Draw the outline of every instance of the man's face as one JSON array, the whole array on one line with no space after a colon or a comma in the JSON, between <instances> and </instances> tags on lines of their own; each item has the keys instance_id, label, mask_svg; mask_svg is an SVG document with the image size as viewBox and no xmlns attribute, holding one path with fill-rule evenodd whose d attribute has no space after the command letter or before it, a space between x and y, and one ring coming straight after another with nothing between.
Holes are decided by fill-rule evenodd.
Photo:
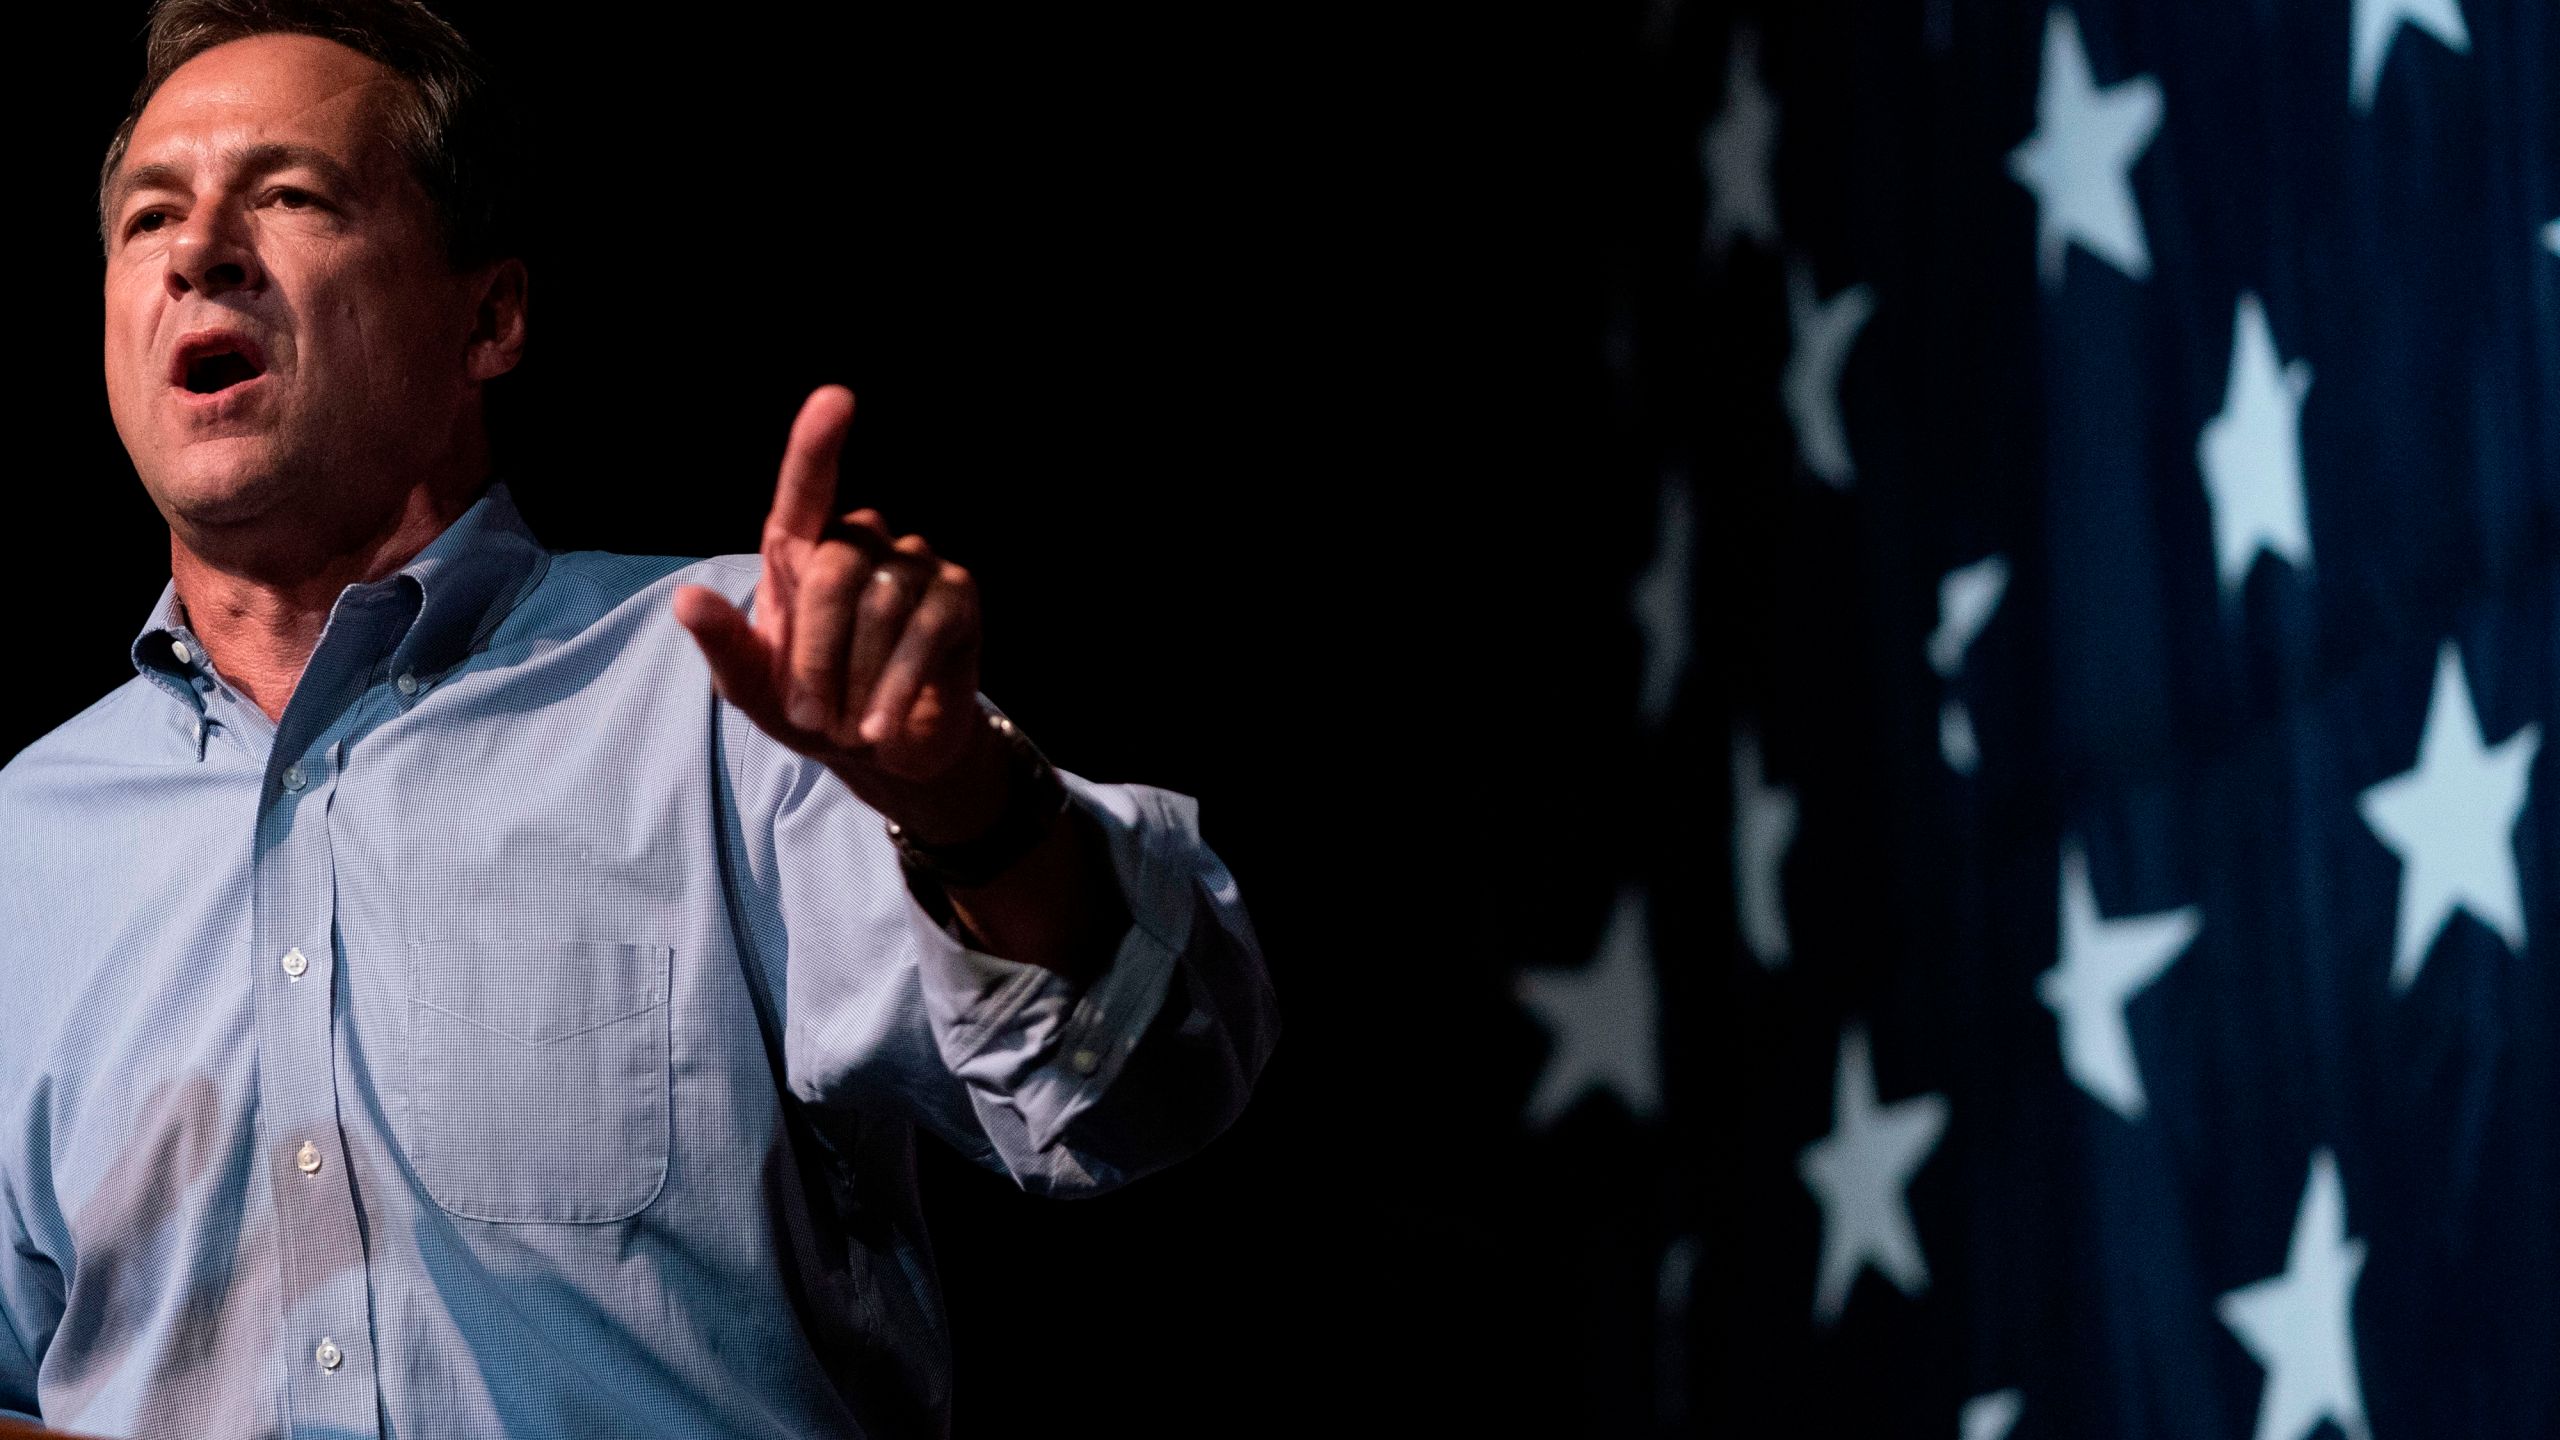
<instances>
[{"instance_id":1,"label":"man's face","mask_svg":"<svg viewBox=\"0 0 2560 1440\"><path fill-rule=\"evenodd\" d=\"M266 35L220 45L180 67L148 102L108 194L104 369L113 419L145 485L172 526L193 534L272 522L324 525L381 509L448 458L473 388L466 362L477 300L469 279L450 270L431 204L385 133L385 118L403 82L384 66L332 42L299 35Z\"/></svg>"}]
</instances>

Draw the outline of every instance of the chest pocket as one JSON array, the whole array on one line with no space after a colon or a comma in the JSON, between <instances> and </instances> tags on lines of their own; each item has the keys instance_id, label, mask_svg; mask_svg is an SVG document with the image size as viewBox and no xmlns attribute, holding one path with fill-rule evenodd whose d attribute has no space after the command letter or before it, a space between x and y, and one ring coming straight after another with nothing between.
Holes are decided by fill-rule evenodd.
<instances>
[{"instance_id":1,"label":"chest pocket","mask_svg":"<svg viewBox=\"0 0 2560 1440\"><path fill-rule=\"evenodd\" d=\"M655 1198L666 1179L670 1142L670 948L623 944L524 944L441 941L413 945L409 990L403 1149L435 1203L460 1218L509 1223L607 1223L635 1215Z\"/></svg>"}]
</instances>

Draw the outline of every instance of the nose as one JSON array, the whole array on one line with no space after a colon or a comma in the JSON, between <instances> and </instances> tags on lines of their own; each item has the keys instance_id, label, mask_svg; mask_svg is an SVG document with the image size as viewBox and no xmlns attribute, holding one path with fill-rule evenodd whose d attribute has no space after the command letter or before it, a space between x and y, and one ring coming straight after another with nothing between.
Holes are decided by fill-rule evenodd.
<instances>
[{"instance_id":1,"label":"nose","mask_svg":"<svg viewBox=\"0 0 2560 1440\"><path fill-rule=\"evenodd\" d=\"M173 298L195 293L208 298L235 291L254 290L264 285L264 273L243 219L228 206L202 205L185 217L167 249L166 283Z\"/></svg>"}]
</instances>

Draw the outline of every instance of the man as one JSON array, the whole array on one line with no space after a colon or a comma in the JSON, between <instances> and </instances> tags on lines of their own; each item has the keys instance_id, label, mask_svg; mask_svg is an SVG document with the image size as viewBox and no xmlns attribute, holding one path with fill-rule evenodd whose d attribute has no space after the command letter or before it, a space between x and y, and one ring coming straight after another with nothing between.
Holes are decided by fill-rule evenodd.
<instances>
[{"instance_id":1,"label":"man","mask_svg":"<svg viewBox=\"0 0 2560 1440\"><path fill-rule=\"evenodd\" d=\"M492 478L483 397L525 345L527 272L513 252L486 87L458 36L407 0L161 0L149 28L147 79L103 172L105 371L114 422L170 531L171 582L131 650L137 676L0 771L0 1413L119 1436L921 1435L947 1427L947 1343L913 1180L919 1127L1042 1193L1091 1194L1202 1146L1236 1115L1273 1041L1276 1017L1249 923L1183 798L1061 776L976 696L979 615L971 576L866 510L829 520L851 396L821 389L793 426L760 556L683 561L543 551Z\"/></svg>"}]
</instances>

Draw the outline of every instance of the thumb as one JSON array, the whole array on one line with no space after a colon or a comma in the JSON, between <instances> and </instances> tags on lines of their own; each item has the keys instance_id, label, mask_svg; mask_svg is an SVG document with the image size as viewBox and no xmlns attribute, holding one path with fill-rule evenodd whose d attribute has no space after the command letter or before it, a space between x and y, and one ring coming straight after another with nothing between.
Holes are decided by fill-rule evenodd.
<instances>
[{"instance_id":1,"label":"thumb","mask_svg":"<svg viewBox=\"0 0 2560 1440\"><path fill-rule=\"evenodd\" d=\"M675 620L689 631L708 662L715 689L761 727L771 731L784 723L769 647L743 612L717 592L699 585L683 585L674 590L671 605Z\"/></svg>"}]
</instances>

